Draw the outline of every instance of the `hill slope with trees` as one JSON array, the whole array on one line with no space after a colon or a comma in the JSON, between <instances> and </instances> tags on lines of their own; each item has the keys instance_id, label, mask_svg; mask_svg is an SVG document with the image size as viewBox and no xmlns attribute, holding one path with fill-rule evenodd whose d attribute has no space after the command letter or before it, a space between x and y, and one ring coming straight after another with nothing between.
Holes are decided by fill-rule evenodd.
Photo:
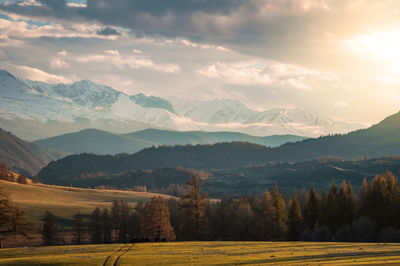
<instances>
[{"instance_id":1,"label":"hill slope with trees","mask_svg":"<svg viewBox=\"0 0 400 266\"><path fill-rule=\"evenodd\" d=\"M84 154L70 156L51 163L40 171L39 176L43 182L51 182L61 178L75 178L84 174L102 172L108 174L117 174L142 169L154 169L166 167L171 168L181 167L189 169L199 169L209 171L213 169L232 169L254 165L266 165L272 162L300 162L328 156L340 157L344 159L352 160L356 157L378 157L399 154L400 150L400 112L385 119L378 124L367 129L355 131L345 135L338 135L322 137L315 139L307 139L301 142L285 144L279 147L271 148L255 144L239 142L221 143L210 145L190 145L169 147L165 146L147 148L135 154L104 155Z\"/></svg>"},{"instance_id":2,"label":"hill slope with trees","mask_svg":"<svg viewBox=\"0 0 400 266\"><path fill-rule=\"evenodd\" d=\"M278 135L262 137L248 135L242 133L230 132L177 131L154 129L148 129L126 134L116 134L109 132L96 129L86 129L81 131L61 135L33 142L47 148L63 151L70 154L87 153L92 153L105 155L108 154L114 155L120 153L134 153L147 147L162 145L180 145L213 144L221 142L226 142L237 141L248 142L271 147L276 147L289 142L295 142L305 139L305 137L290 135Z\"/></svg>"},{"instance_id":3,"label":"hill slope with trees","mask_svg":"<svg viewBox=\"0 0 400 266\"><path fill-rule=\"evenodd\" d=\"M10 133L0 129L0 162L4 163L10 167L13 170L17 172L26 174L31 175L35 174L50 161L58 159L65 155L65 153L57 151L47 149L39 145L27 142L15 136Z\"/></svg>"}]
</instances>

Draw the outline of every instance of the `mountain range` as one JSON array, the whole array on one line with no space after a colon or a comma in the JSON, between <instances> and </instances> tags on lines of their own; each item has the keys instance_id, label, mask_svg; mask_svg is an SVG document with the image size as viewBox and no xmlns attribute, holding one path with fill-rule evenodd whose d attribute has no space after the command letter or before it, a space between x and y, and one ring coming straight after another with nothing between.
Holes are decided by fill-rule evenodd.
<instances>
[{"instance_id":1,"label":"mountain range","mask_svg":"<svg viewBox=\"0 0 400 266\"><path fill-rule=\"evenodd\" d=\"M398 155L400 151L400 112L385 119L379 123L369 128L352 132L344 135L337 135L321 137L314 139L308 139L294 143L287 143L275 148L271 148L255 144L242 142L220 143L209 145L163 146L147 148L134 154L104 155L84 154L68 156L60 160L51 163L40 171L39 178L55 185L60 178L64 180L78 178L91 172L95 176L99 173L109 176L140 169L174 168L179 167L211 171L218 169L231 169L284 162L300 162L313 160L323 157L334 157L343 160L352 160L358 157L363 158L371 157L375 158L390 155Z\"/></svg>"},{"instance_id":2,"label":"mountain range","mask_svg":"<svg viewBox=\"0 0 400 266\"><path fill-rule=\"evenodd\" d=\"M288 134L309 137L338 133L344 133L364 127L359 124L354 124L337 121L315 112L302 109L277 108L265 111L255 111L237 100L227 99L217 99L205 101L180 99L176 98L166 99L154 96L147 96L141 93L134 95L129 95L108 86L100 85L87 80L83 80L70 84L50 84L37 81L23 80L16 77L4 70L0 70L0 127L12 132L19 137L30 141L46 138L90 128L109 131L113 133L120 134L151 128L184 131L223 131L238 132L258 136L284 135Z\"/></svg>"},{"instance_id":3,"label":"mountain range","mask_svg":"<svg viewBox=\"0 0 400 266\"><path fill-rule=\"evenodd\" d=\"M72 154L83 153L108 154L129 153L134 153L147 147L163 145L170 145L168 146L181 145L212 144L222 142L229 142L236 141L249 142L271 147L276 147L288 142L296 142L305 139L305 137L290 135L278 135L262 137L252 136L246 134L234 132L211 132L191 131L185 132L155 129L148 129L126 134L116 134L109 132L96 129L87 129L77 132L64 134L62 135L35 141L34 143L50 149L57 150Z\"/></svg>"}]
</instances>

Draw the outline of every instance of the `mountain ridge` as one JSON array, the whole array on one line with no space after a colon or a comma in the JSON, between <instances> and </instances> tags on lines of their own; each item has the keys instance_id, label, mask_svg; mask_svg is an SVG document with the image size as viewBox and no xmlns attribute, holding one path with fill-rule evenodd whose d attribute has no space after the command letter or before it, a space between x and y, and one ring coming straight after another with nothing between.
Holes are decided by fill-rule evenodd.
<instances>
[{"instance_id":1,"label":"mountain ridge","mask_svg":"<svg viewBox=\"0 0 400 266\"><path fill-rule=\"evenodd\" d=\"M9 132L5 131L0 128L0 162L4 163L14 171L24 174L31 175L35 174L43 167L49 162L53 160L59 159L66 154L63 152L52 150L47 149L34 143L30 143L18 138Z\"/></svg>"},{"instance_id":2,"label":"mountain ridge","mask_svg":"<svg viewBox=\"0 0 400 266\"><path fill-rule=\"evenodd\" d=\"M83 172L104 172L109 174L119 173L136 169L152 169L166 167L174 168L176 167L191 168L199 170L226 169L245 167L251 165L264 165L269 163L286 162L299 162L313 160L323 157L340 157L347 160L352 160L357 157L367 157L375 158L390 155L400 154L400 112L385 119L379 123L369 128L356 131L343 135L336 135L321 137L314 139L306 139L300 142L284 144L278 147L270 148L261 145L241 142L221 143L210 145L163 146L146 148L132 155L101 156L82 154L74 156L70 156L53 163L42 169L39 175L48 179L55 178L60 175L74 177L78 176Z\"/></svg>"},{"instance_id":3,"label":"mountain ridge","mask_svg":"<svg viewBox=\"0 0 400 266\"><path fill-rule=\"evenodd\" d=\"M169 100L154 96L147 96L141 93L134 95L129 95L107 86L97 84L87 80L78 81L72 84L49 84L42 82L26 80L21 80L3 70L0 74L0 91L2 95L0 99L0 126L27 140L40 139L83 129L79 122L86 119L89 125L85 128L107 129L116 133L123 133L135 131L146 128L157 128L180 131L226 131L239 132L257 136L283 135L287 134L311 137L335 133L345 133L362 127L362 125L337 121L317 113L299 108L295 109L274 109L260 112L249 108L239 101L230 99L216 99L209 101L202 101L194 100L189 102L173 100ZM32 132L26 132L22 126L32 121L40 125L31 129ZM110 128L108 124L119 124ZM50 132L56 130L56 134Z\"/></svg>"},{"instance_id":4,"label":"mountain ridge","mask_svg":"<svg viewBox=\"0 0 400 266\"><path fill-rule=\"evenodd\" d=\"M259 137L235 132L224 132L176 131L153 129L146 129L132 133L122 134L115 134L106 131L94 129L87 129L77 132L69 133L50 138L38 140L33 142L47 148L67 152L71 154L83 153L108 154L114 155L120 153L134 153L148 147L162 145L170 145L168 146L179 145L214 144L220 142L244 141L271 147L276 147L288 142L295 142L305 139L305 137L290 135L286 135Z\"/></svg>"}]
</instances>

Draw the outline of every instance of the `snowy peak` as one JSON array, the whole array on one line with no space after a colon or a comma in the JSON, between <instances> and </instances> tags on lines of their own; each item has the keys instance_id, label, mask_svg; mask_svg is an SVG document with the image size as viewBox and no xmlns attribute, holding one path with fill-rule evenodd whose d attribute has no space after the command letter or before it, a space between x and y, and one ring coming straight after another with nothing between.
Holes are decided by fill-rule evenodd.
<instances>
[{"instance_id":1,"label":"snowy peak","mask_svg":"<svg viewBox=\"0 0 400 266\"><path fill-rule=\"evenodd\" d=\"M174 109L172 105L169 101L159 97L151 96L147 96L142 93L140 93L130 97L130 99L138 105L139 105L143 107L156 108L165 109L172 113L175 113Z\"/></svg>"},{"instance_id":2,"label":"snowy peak","mask_svg":"<svg viewBox=\"0 0 400 266\"><path fill-rule=\"evenodd\" d=\"M181 107L180 109L183 116L194 120L194 121L210 123L214 124L227 123L243 123L247 121L251 117L257 114L258 112L250 109L240 102L235 100L227 99L217 99L209 101L197 102L186 105L187 109L185 110Z\"/></svg>"},{"instance_id":3,"label":"snowy peak","mask_svg":"<svg viewBox=\"0 0 400 266\"><path fill-rule=\"evenodd\" d=\"M98 107L108 107L116 101L121 93L122 92L117 91L110 87L102 85L99 85L88 80L83 80L74 83L70 85L60 84L55 85L53 88L54 93L61 97L70 99L74 102L80 105L93 108Z\"/></svg>"},{"instance_id":4,"label":"snowy peak","mask_svg":"<svg viewBox=\"0 0 400 266\"><path fill-rule=\"evenodd\" d=\"M53 130L54 123L61 123L57 134L81 130L83 121L85 125L100 129L107 129L112 125L132 131L140 125L141 129L148 127L187 131L222 131L239 132L258 136L281 135L288 134L312 137L336 133L345 133L363 127L334 120L315 112L302 109L277 108L261 112L251 109L239 101L231 99L216 99L207 101L175 99L168 100L154 96L147 96L141 93L131 96L107 86L97 84L88 80L79 81L72 84L49 84L42 82L18 79L6 71L0 71L0 125L20 136L27 136L23 129L28 120L35 125L37 131L34 135L44 138L54 136L48 132ZM41 132L41 128L48 128Z\"/></svg>"},{"instance_id":5,"label":"snowy peak","mask_svg":"<svg viewBox=\"0 0 400 266\"><path fill-rule=\"evenodd\" d=\"M28 85L18 79L8 72L4 70L0 70L0 92L2 97L19 97L23 94L29 92L30 88Z\"/></svg>"}]
</instances>

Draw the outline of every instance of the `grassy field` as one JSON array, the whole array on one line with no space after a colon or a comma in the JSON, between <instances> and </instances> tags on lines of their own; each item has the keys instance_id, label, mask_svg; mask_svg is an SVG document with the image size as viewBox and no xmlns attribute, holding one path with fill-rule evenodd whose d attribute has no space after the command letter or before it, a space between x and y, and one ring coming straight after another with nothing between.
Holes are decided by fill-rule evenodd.
<instances>
[{"instance_id":1,"label":"grassy field","mask_svg":"<svg viewBox=\"0 0 400 266\"><path fill-rule=\"evenodd\" d=\"M123 199L129 202L134 203L140 201L147 201L152 197L159 194L143 192L122 191L112 190L106 190L86 189L37 184L28 184L24 185L0 180L0 185L9 196L12 202L20 206L27 214L28 219L34 221L39 221L47 209L52 211L55 215L67 220L72 218L78 211L84 214L89 214L97 207L110 207L112 202L116 199Z\"/></svg>"},{"instance_id":2,"label":"grassy field","mask_svg":"<svg viewBox=\"0 0 400 266\"><path fill-rule=\"evenodd\" d=\"M153 243L100 245L21 248L0 250L0 265L127 265L245 265L250 264L254 265L267 264L274 265L278 264L287 265L340 265L391 264L395 265L400 264L400 244L354 243L288 242L176 242L174 243Z\"/></svg>"}]
</instances>

